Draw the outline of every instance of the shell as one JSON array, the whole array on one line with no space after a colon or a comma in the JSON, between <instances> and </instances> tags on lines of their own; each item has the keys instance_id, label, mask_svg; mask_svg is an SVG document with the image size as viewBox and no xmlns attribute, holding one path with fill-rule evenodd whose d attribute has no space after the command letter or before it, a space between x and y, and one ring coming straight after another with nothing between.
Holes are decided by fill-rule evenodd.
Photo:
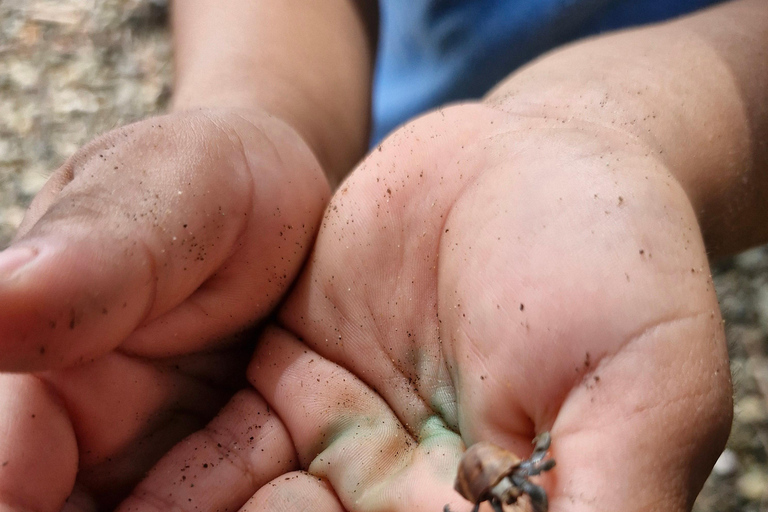
<instances>
[{"instance_id":1,"label":"shell","mask_svg":"<svg viewBox=\"0 0 768 512\"><path fill-rule=\"evenodd\" d=\"M492 443L486 442L478 442L470 447L464 454L460 462L454 488L466 499L476 504L485 499L488 492L505 477L509 475L520 464L521 459L510 452Z\"/></svg>"}]
</instances>

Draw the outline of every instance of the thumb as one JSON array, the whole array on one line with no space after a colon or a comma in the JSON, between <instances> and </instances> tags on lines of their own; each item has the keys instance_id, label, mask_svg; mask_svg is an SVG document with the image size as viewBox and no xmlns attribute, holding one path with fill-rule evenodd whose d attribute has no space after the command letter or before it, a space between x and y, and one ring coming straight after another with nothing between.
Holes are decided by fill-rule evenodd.
<instances>
[{"instance_id":1,"label":"thumb","mask_svg":"<svg viewBox=\"0 0 768 512\"><path fill-rule=\"evenodd\" d=\"M91 359L117 347L140 326L148 327L163 319L164 340L143 338L137 349L153 354L181 353L202 347L213 338L238 330L265 313L283 292L307 252L327 195L327 186L313 157L285 126L271 119L249 121L240 116L205 112L175 114L151 119L111 132L81 149L56 174L33 203L13 245L0 255L0 370L34 370L59 367ZM205 329L190 319L201 316L207 321ZM190 303L197 293L204 300Z\"/></svg>"},{"instance_id":2,"label":"thumb","mask_svg":"<svg viewBox=\"0 0 768 512\"><path fill-rule=\"evenodd\" d=\"M719 315L708 313L667 322L646 329L614 356L603 359L565 401L552 428L552 453L557 462L556 470L544 476L551 491L551 511L590 511L603 510L626 511L690 511L696 497L727 440L732 416L730 373ZM693 351L689 340L700 341ZM697 350L709 345L710 351Z\"/></svg>"}]
</instances>

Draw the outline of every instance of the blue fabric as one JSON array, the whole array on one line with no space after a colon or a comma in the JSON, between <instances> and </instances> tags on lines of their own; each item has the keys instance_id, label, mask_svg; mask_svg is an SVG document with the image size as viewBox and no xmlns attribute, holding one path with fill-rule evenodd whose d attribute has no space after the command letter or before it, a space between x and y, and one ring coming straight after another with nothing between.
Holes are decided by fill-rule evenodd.
<instances>
[{"instance_id":1,"label":"blue fabric","mask_svg":"<svg viewBox=\"0 0 768 512\"><path fill-rule=\"evenodd\" d=\"M380 140L395 127L420 113L450 101L480 97L512 71L546 51L579 38L609 30L664 20L714 4L720 0L380 0L381 30L373 96L374 142Z\"/></svg>"}]
</instances>

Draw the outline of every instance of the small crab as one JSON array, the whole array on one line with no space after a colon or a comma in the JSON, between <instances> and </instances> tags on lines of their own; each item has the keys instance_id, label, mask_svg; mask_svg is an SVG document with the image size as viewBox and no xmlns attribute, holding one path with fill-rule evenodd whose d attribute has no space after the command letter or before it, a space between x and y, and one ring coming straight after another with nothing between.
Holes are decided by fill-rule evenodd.
<instances>
[{"instance_id":1,"label":"small crab","mask_svg":"<svg viewBox=\"0 0 768 512\"><path fill-rule=\"evenodd\" d=\"M528 494L534 512L547 512L548 506L547 495L543 488L529 481L528 477L547 471L555 466L554 458L545 459L551 440L550 434L546 432L535 439L535 447L530 459L522 460L507 450L488 442L480 442L473 445L465 452L460 462L454 488L465 498L475 504L471 512L477 512L482 502L489 501L495 512L510 512L509 506L515 503L523 494ZM451 512L447 504L443 512Z\"/></svg>"}]
</instances>

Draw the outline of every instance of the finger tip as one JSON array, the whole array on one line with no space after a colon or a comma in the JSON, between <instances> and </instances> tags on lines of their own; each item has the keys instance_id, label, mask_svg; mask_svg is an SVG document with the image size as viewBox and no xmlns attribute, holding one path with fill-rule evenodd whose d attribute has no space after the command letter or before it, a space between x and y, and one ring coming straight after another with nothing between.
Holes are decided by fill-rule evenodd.
<instances>
[{"instance_id":1,"label":"finger tip","mask_svg":"<svg viewBox=\"0 0 768 512\"><path fill-rule=\"evenodd\" d=\"M73 428L66 411L57 398L40 379L26 375L7 375L0 375L0 417L2 421L4 434L0 440L0 510L33 510L43 512L59 511L74 485L78 462L77 444Z\"/></svg>"}]
</instances>

